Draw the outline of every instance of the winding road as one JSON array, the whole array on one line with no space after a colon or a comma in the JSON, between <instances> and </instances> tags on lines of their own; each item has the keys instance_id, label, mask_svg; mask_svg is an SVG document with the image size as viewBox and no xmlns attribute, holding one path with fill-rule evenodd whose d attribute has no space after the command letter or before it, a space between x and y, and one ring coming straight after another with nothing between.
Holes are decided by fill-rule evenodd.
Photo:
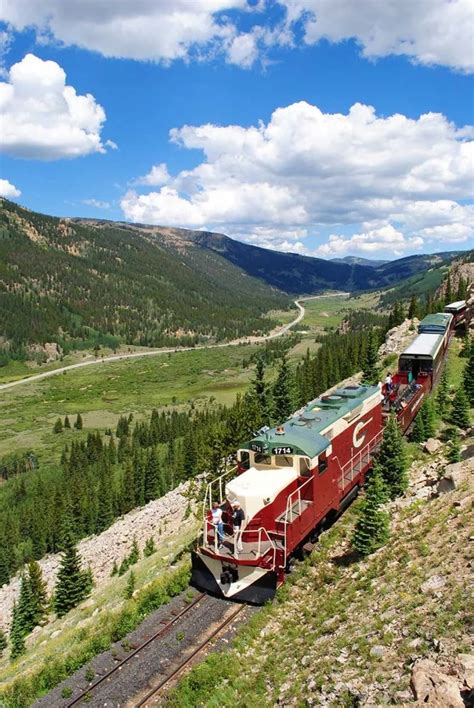
<instances>
[{"instance_id":1,"label":"winding road","mask_svg":"<svg viewBox=\"0 0 474 708\"><path fill-rule=\"evenodd\" d=\"M276 331L270 334L256 337L245 337L227 342L215 344L203 345L198 345L194 347L184 347L157 349L141 352L113 355L98 359L93 359L69 365L26 377L0 385L0 390L5 390L20 385L40 380L72 370L94 365L100 365L110 362L114 362L143 357L166 355L172 353L229 347L238 345L244 343L262 343L282 336L301 321L305 314L305 308L303 303L309 300L318 299L328 295L317 295L298 299L293 302L299 311L296 318L289 323L281 327ZM342 296L348 293L341 293L336 294Z\"/></svg>"}]
</instances>

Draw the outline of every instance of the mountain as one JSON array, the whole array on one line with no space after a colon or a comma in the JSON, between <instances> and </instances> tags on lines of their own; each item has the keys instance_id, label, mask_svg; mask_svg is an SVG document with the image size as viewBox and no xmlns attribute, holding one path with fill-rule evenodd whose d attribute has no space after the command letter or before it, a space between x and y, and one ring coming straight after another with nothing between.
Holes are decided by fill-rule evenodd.
<instances>
[{"instance_id":1,"label":"mountain","mask_svg":"<svg viewBox=\"0 0 474 708\"><path fill-rule=\"evenodd\" d=\"M59 342L65 349L99 343L114 345L122 342L151 346L172 345L178 342L191 343L205 336L218 340L267 331L272 328L272 321L264 315L270 310L286 306L289 297L264 282L251 277L214 251L193 247L191 242L163 233L159 240L152 232L110 222L94 223L49 217L26 210L6 200L1 200L0 208L0 339L7 340L10 352L21 349L27 343Z\"/></svg>"},{"instance_id":2,"label":"mountain","mask_svg":"<svg viewBox=\"0 0 474 708\"><path fill-rule=\"evenodd\" d=\"M384 288L452 260L453 253L415 256L376 265L356 262L364 259L350 258L340 262L272 251L240 242L218 233L91 219L51 217L35 213L4 199L0 203L0 348L23 352L24 344L58 342L65 350L103 344L114 346L120 343L156 346L198 342L204 337L220 340L269 331L273 323L266 315L271 310L287 306L290 295L315 293L330 289L356 291Z\"/></svg>"},{"instance_id":3,"label":"mountain","mask_svg":"<svg viewBox=\"0 0 474 708\"><path fill-rule=\"evenodd\" d=\"M371 267L376 267L390 262L386 260L376 260L353 256L346 256L341 258L337 258L329 259L333 262L340 263L346 263L352 265L356 264L359 265L363 265Z\"/></svg>"}]
</instances>

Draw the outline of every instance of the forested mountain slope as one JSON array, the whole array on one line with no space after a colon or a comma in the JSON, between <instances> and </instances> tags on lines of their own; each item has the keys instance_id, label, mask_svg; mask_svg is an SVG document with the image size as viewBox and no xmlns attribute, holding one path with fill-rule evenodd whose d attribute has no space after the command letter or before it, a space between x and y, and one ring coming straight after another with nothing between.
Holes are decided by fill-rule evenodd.
<instances>
[{"instance_id":1,"label":"forested mountain slope","mask_svg":"<svg viewBox=\"0 0 474 708\"><path fill-rule=\"evenodd\" d=\"M251 278L216 252L195 248L181 241L170 246L164 239L159 240L148 233L110 222L100 225L50 217L28 211L6 200L0 201L0 335L17 349L30 342L55 342L71 347L96 339L110 343L115 341L152 346L194 342L202 335L223 339L269 330L273 323L263 315L272 308L285 306L289 298L261 281Z\"/></svg>"}]
</instances>

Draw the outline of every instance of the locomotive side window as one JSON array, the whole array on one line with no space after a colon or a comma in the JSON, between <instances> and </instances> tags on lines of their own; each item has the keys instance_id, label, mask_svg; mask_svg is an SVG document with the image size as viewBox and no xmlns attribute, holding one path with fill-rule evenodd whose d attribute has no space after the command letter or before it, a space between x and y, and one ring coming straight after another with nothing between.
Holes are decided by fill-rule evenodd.
<instances>
[{"instance_id":1,"label":"locomotive side window","mask_svg":"<svg viewBox=\"0 0 474 708\"><path fill-rule=\"evenodd\" d=\"M271 466L271 456L265 455L261 453L256 453L255 456L255 464Z\"/></svg>"},{"instance_id":2,"label":"locomotive side window","mask_svg":"<svg viewBox=\"0 0 474 708\"><path fill-rule=\"evenodd\" d=\"M278 455L276 456L275 457L275 465L278 467L293 467L293 457L289 456Z\"/></svg>"},{"instance_id":3,"label":"locomotive side window","mask_svg":"<svg viewBox=\"0 0 474 708\"><path fill-rule=\"evenodd\" d=\"M328 465L328 463L326 453L322 453L319 458L319 462L318 467L319 474L321 474L327 469Z\"/></svg>"},{"instance_id":4,"label":"locomotive side window","mask_svg":"<svg viewBox=\"0 0 474 708\"><path fill-rule=\"evenodd\" d=\"M300 458L300 476L302 476L309 477L311 473L309 462L310 461L306 458Z\"/></svg>"},{"instance_id":5,"label":"locomotive side window","mask_svg":"<svg viewBox=\"0 0 474 708\"><path fill-rule=\"evenodd\" d=\"M248 470L250 466L250 457L249 452L244 450L240 452L239 458L239 466L244 469Z\"/></svg>"}]
</instances>

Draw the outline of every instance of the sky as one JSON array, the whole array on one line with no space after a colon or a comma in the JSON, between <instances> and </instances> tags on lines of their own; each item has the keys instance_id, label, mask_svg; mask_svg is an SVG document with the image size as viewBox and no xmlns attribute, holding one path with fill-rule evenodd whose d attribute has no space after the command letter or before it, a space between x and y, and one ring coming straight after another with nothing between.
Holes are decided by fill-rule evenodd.
<instances>
[{"instance_id":1,"label":"sky","mask_svg":"<svg viewBox=\"0 0 474 708\"><path fill-rule=\"evenodd\" d=\"M56 216L83 216L218 231L245 242L269 248L325 258L353 255L371 258L396 258L410 254L474 248L473 213L474 6L471 0L133 0L2 0L0 12L0 194L31 209Z\"/></svg>"}]
</instances>

